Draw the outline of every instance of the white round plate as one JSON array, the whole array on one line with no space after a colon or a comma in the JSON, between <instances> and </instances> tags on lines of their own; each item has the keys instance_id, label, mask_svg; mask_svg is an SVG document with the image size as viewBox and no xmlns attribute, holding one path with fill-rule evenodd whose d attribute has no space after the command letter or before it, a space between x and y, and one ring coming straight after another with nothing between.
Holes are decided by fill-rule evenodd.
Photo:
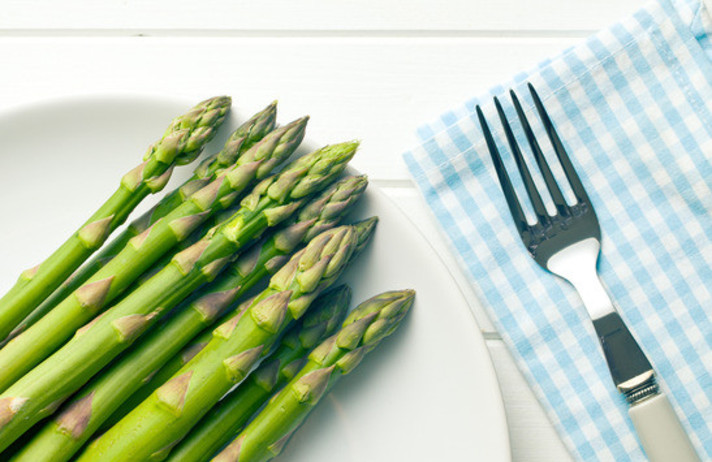
<instances>
[{"instance_id":1,"label":"white round plate","mask_svg":"<svg viewBox=\"0 0 712 462\"><path fill-rule=\"evenodd\" d=\"M362 363L351 375L345 377L293 437L279 461L304 462L409 462L510 461L509 441L501 396L486 346L464 299L444 264L405 216L372 184L355 213L355 217L380 216L380 222L373 242L343 278L353 287L355 304L377 293L391 289L414 288L417 292L416 303L403 325ZM36 265L54 249L116 188L120 175L136 165L147 146L161 134L171 117L186 110L193 101L139 96L68 98L10 109L0 114L0 202L2 209L0 252L0 292L10 288L21 270ZM178 168L167 190L190 174L191 167ZM225 124L233 127L248 114L240 108ZM230 130L226 125L210 147L218 147ZM306 149L318 147L313 142L305 142ZM140 208L145 209L154 199L150 197Z\"/></svg>"}]
</instances>

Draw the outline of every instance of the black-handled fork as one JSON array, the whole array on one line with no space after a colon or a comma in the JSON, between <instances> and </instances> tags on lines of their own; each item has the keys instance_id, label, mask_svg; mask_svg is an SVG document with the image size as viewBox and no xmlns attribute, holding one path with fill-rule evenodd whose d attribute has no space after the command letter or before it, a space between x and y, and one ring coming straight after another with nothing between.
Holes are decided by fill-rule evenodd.
<instances>
[{"instance_id":1,"label":"black-handled fork","mask_svg":"<svg viewBox=\"0 0 712 462\"><path fill-rule=\"evenodd\" d=\"M536 216L536 223L528 222L482 111L479 105L476 110L501 188L518 231L527 250L541 267L567 280L576 288L590 316L601 345L614 383L629 404L629 413L648 457L655 462L691 462L699 460L671 405L656 383L655 373L649 361L618 313L609 295L601 283L596 268L601 246L600 226L591 202L558 134L535 89L529 84L531 95L550 142L576 199L575 205L568 204L545 158L516 94L510 90L512 101L535 160L556 210L555 215L549 215L499 100L495 97L494 102L510 148L526 191Z\"/></svg>"}]
</instances>

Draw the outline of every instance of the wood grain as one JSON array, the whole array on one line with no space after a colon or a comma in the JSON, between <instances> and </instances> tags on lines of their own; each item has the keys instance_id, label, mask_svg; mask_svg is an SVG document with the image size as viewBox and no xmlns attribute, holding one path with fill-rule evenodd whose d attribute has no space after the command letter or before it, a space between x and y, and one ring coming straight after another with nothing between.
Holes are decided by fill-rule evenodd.
<instances>
[{"instance_id":1,"label":"wood grain","mask_svg":"<svg viewBox=\"0 0 712 462\"><path fill-rule=\"evenodd\" d=\"M601 28L640 6L642 0L539 0L535 1L509 0L411 0L407 2L375 0L262 0L258 1L186 0L163 1L117 0L98 1L86 0L5 0L0 18L0 30L11 31L23 30L38 33L63 30L78 33L109 30L118 34L144 33L148 34L190 31L212 34L228 31L268 31L282 33L289 31L430 31L451 34L467 32L505 31L513 35L537 31L591 31Z\"/></svg>"}]
</instances>

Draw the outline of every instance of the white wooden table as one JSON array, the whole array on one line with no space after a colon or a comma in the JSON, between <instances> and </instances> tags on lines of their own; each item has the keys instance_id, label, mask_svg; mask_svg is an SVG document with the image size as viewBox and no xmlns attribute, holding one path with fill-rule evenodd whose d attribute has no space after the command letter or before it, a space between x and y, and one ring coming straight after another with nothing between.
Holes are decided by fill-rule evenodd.
<instances>
[{"instance_id":1,"label":"white wooden table","mask_svg":"<svg viewBox=\"0 0 712 462\"><path fill-rule=\"evenodd\" d=\"M300 0L147 0L62 0L0 0L0 108L66 95L110 93L131 93L181 95L199 98L222 93L232 95L237 105L253 111L278 97L281 121L309 112L312 117L309 130L321 140L363 139L362 151L353 163L410 215L463 282L439 232L407 174L399 154L415 142L414 129L449 108L570 45L639 7L643 0L406 0ZM469 301L485 337L500 380L509 424L514 461L565 461L571 459L474 296L470 292Z\"/></svg>"}]
</instances>

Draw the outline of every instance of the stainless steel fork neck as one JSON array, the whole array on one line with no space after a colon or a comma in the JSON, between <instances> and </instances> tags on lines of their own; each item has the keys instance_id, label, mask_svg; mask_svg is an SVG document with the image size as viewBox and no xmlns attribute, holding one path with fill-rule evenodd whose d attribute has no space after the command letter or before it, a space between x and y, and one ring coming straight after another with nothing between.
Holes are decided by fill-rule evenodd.
<instances>
[{"instance_id":1,"label":"stainless steel fork neck","mask_svg":"<svg viewBox=\"0 0 712 462\"><path fill-rule=\"evenodd\" d=\"M629 403L636 403L658 393L658 387L653 369L645 355L616 310L610 296L603 286L596 270L597 262L600 251L600 240L591 237L568 246L555 253L547 262L547 267L550 271L567 280L576 288L589 314L604 352L613 381L620 392L624 394Z\"/></svg>"},{"instance_id":2,"label":"stainless steel fork neck","mask_svg":"<svg viewBox=\"0 0 712 462\"><path fill-rule=\"evenodd\" d=\"M588 238L564 248L553 255L547 262L547 269L570 282L578 291L591 319L595 320L615 311L614 306L609 295L602 284L596 270L597 262L600 251L600 242L594 238Z\"/></svg>"}]
</instances>

